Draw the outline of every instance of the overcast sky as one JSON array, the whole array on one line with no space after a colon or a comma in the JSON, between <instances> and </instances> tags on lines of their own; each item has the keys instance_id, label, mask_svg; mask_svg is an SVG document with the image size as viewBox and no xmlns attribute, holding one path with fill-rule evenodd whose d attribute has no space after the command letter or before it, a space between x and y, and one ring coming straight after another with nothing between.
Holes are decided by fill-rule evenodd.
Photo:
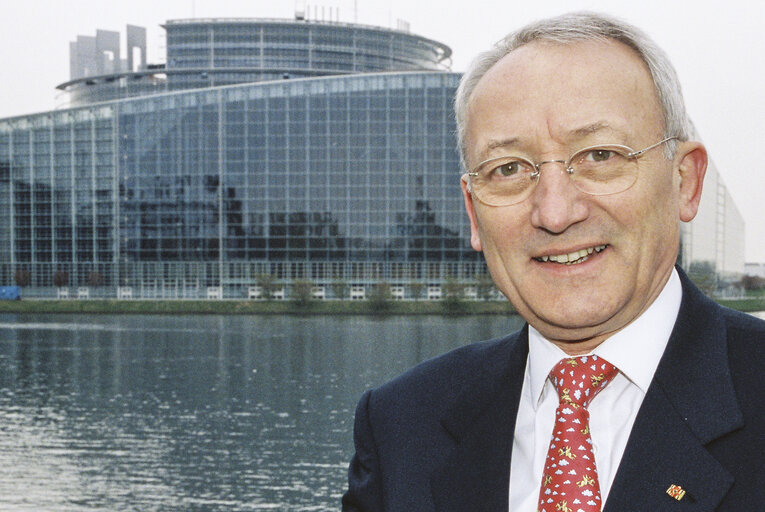
<instances>
[{"instance_id":1,"label":"overcast sky","mask_svg":"<svg viewBox=\"0 0 765 512\"><path fill-rule=\"evenodd\" d=\"M515 28L532 20L573 10L587 9L615 14L641 27L667 51L679 74L690 114L746 222L746 262L765 262L765 105L763 90L765 83L765 2L760 0L695 1L642 0L537 0L533 1L425 0L328 0L304 2L312 16L317 5L319 16L338 13L340 20L395 28L398 18L408 22L413 33L444 42L453 49L453 70L462 72L472 57ZM4 61L0 69L0 118L49 110L63 103L54 86L69 79L68 43L80 35L94 35L97 28L120 31L124 35L126 23L147 27L149 63L164 61L163 30L159 25L169 19L200 17L256 17L293 18L296 4L294 0L36 0L12 1L0 0L0 42Z\"/></svg>"}]
</instances>

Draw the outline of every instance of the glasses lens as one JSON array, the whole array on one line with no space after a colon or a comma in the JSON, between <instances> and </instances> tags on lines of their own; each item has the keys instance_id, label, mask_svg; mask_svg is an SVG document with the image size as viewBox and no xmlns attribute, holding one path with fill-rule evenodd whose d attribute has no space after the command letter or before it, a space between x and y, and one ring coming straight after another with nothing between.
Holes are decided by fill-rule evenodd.
<instances>
[{"instance_id":1,"label":"glasses lens","mask_svg":"<svg viewBox=\"0 0 765 512\"><path fill-rule=\"evenodd\" d=\"M638 171L636 159L628 157L625 149L618 146L601 146L593 148L588 148L577 153L570 160L569 168L573 170L570 177L575 186L585 193L596 195L604 195L617 193L627 190L635 183Z\"/></svg>"},{"instance_id":2,"label":"glasses lens","mask_svg":"<svg viewBox=\"0 0 765 512\"><path fill-rule=\"evenodd\" d=\"M471 184L475 193L480 200L488 205L501 206L513 204L522 201L532 189L535 181L535 168L531 162L515 157L503 157L483 162L471 175Z\"/></svg>"}]
</instances>

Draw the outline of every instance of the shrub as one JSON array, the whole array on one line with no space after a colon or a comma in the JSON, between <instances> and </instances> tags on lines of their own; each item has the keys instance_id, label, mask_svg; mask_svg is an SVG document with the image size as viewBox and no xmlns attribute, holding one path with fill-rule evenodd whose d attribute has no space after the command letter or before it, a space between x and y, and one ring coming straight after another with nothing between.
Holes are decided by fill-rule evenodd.
<instances>
[{"instance_id":1,"label":"shrub","mask_svg":"<svg viewBox=\"0 0 765 512\"><path fill-rule=\"evenodd\" d=\"M24 287L29 285L31 281L31 274L29 271L22 269L17 269L14 274L14 280L16 284L21 287Z\"/></svg>"},{"instance_id":2,"label":"shrub","mask_svg":"<svg viewBox=\"0 0 765 512\"><path fill-rule=\"evenodd\" d=\"M269 300L271 299L273 294L277 287L277 282L273 275L269 274L262 274L257 276L256 277L256 284L261 288L263 297L264 299Z\"/></svg>"},{"instance_id":3,"label":"shrub","mask_svg":"<svg viewBox=\"0 0 765 512\"><path fill-rule=\"evenodd\" d=\"M331 287L332 291L334 295L337 299L345 299L348 294L348 284L344 281L340 279L337 279L332 282Z\"/></svg>"},{"instance_id":4,"label":"shrub","mask_svg":"<svg viewBox=\"0 0 765 512\"><path fill-rule=\"evenodd\" d=\"M62 271L56 271L53 276L53 284L57 287L64 287L68 286L69 280L69 276L68 272Z\"/></svg>"},{"instance_id":5,"label":"shrub","mask_svg":"<svg viewBox=\"0 0 765 512\"><path fill-rule=\"evenodd\" d=\"M706 295L712 297L717 288L718 282L718 277L713 263L708 261L695 261L690 264L687 270L688 277L692 280L697 287L703 291Z\"/></svg>"},{"instance_id":6,"label":"shrub","mask_svg":"<svg viewBox=\"0 0 765 512\"><path fill-rule=\"evenodd\" d=\"M409 290L411 295L415 300L419 300L422 296L425 286L422 282L415 282L417 281L409 283Z\"/></svg>"},{"instance_id":7,"label":"shrub","mask_svg":"<svg viewBox=\"0 0 765 512\"><path fill-rule=\"evenodd\" d=\"M104 284L104 279L103 275L99 272L93 272L89 273L87 277L86 282L89 286L96 287L100 286Z\"/></svg>"},{"instance_id":8,"label":"shrub","mask_svg":"<svg viewBox=\"0 0 765 512\"><path fill-rule=\"evenodd\" d=\"M441 289L442 295L441 299L444 307L447 311L459 311L462 307L464 286L455 279L449 278L443 282Z\"/></svg>"},{"instance_id":9,"label":"shrub","mask_svg":"<svg viewBox=\"0 0 765 512\"><path fill-rule=\"evenodd\" d=\"M291 287L290 294L291 298L299 305L304 306L308 304L312 299L312 290L313 284L311 281L303 280L294 280Z\"/></svg>"},{"instance_id":10,"label":"shrub","mask_svg":"<svg viewBox=\"0 0 765 512\"><path fill-rule=\"evenodd\" d=\"M380 282L372 287L369 296L370 305L374 312L384 312L391 308L391 294L390 285L384 282Z\"/></svg>"},{"instance_id":11,"label":"shrub","mask_svg":"<svg viewBox=\"0 0 765 512\"><path fill-rule=\"evenodd\" d=\"M489 274L480 274L476 276L476 287L477 297L485 301L491 298L496 288L492 279Z\"/></svg>"}]
</instances>

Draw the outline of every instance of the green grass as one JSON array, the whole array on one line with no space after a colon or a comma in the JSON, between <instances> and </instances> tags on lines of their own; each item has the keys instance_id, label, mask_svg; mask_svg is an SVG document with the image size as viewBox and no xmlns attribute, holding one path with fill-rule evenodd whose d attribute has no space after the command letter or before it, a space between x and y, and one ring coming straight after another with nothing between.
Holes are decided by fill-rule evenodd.
<instances>
[{"instance_id":1,"label":"green grass","mask_svg":"<svg viewBox=\"0 0 765 512\"><path fill-rule=\"evenodd\" d=\"M716 301L720 304L739 311L746 312L754 312L765 311L765 297L758 298L732 299L720 299Z\"/></svg>"},{"instance_id":2,"label":"green grass","mask_svg":"<svg viewBox=\"0 0 765 512\"><path fill-rule=\"evenodd\" d=\"M204 300L119 300L109 299L75 300L42 300L26 299L18 301L0 301L0 313L97 313L120 314L284 314L307 315L358 315L381 314L391 315L434 314L503 314L514 313L512 306L506 301L463 301L455 303L436 301L388 301L380 304L370 301L311 301L305 304L300 304L293 301Z\"/></svg>"},{"instance_id":3,"label":"green grass","mask_svg":"<svg viewBox=\"0 0 765 512\"><path fill-rule=\"evenodd\" d=\"M207 300L117 300L113 299L65 300L26 299L17 301L0 301L0 313L45 313L138 314L263 314L326 315L464 315L511 314L516 313L508 301L389 301L380 303L372 301L357 301L317 300L302 304L292 301ZM728 300L717 300L720 304L744 312L765 311L765 297Z\"/></svg>"}]
</instances>

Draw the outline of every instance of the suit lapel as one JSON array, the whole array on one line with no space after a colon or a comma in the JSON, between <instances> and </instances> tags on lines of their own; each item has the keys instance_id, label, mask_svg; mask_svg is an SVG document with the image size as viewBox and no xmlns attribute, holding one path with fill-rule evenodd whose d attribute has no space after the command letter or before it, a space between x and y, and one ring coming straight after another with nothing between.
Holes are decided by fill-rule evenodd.
<instances>
[{"instance_id":1,"label":"suit lapel","mask_svg":"<svg viewBox=\"0 0 765 512\"><path fill-rule=\"evenodd\" d=\"M435 472L431 482L436 511L462 511L507 510L509 486L510 457L515 424L528 351L528 333L525 327L515 338L505 345L495 361L489 362L477 377L478 382L465 390L460 399L442 420L442 424L456 442L453 450L442 467Z\"/></svg>"},{"instance_id":2,"label":"suit lapel","mask_svg":"<svg viewBox=\"0 0 765 512\"><path fill-rule=\"evenodd\" d=\"M661 511L687 510L710 511L715 509L733 483L733 478L704 447L707 443L743 426L743 417L736 400L727 359L726 330L724 321L717 306L699 292L680 270L683 287L683 300L675 327L637 417L606 503L605 512L616 512L624 510L642 510ZM665 492L673 484L681 486L688 494L679 502Z\"/></svg>"}]
</instances>

